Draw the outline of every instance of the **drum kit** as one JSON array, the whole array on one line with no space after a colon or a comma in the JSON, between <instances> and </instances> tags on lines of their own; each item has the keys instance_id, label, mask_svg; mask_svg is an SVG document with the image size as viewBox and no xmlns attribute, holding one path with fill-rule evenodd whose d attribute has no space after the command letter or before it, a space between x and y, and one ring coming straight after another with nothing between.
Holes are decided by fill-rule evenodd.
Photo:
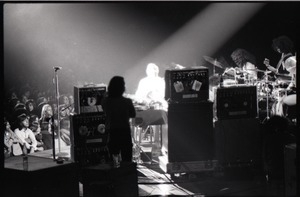
<instances>
[{"instance_id":1,"label":"drum kit","mask_svg":"<svg viewBox=\"0 0 300 197\"><path fill-rule=\"evenodd\" d=\"M286 116L286 113L283 109L283 105L292 106L296 106L296 91L289 89L288 87L291 82L291 76L283 74L276 75L275 77L271 75L271 71L267 71L258 69L249 69L245 71L241 69L237 68L226 68L217 60L207 56L204 56L204 59L208 62L213 65L213 74L210 78L210 85L222 87L222 86L226 87L244 85L253 85L257 87L257 99L259 110L265 112L266 116L265 120L269 119L270 115ZM263 73L262 79L249 79L248 71L254 71L258 73ZM216 74L215 69L216 67L224 70L223 74Z\"/></svg>"}]
</instances>

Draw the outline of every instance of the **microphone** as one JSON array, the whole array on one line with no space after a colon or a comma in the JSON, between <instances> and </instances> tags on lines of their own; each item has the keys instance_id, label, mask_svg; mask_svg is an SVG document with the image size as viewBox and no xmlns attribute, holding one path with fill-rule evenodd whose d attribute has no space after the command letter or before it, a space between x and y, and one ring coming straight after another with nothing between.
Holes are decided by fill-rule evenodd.
<instances>
[{"instance_id":1,"label":"microphone","mask_svg":"<svg viewBox=\"0 0 300 197\"><path fill-rule=\"evenodd\" d=\"M57 67L53 67L53 68L55 71L63 69L61 68L63 67L55 66Z\"/></svg>"}]
</instances>

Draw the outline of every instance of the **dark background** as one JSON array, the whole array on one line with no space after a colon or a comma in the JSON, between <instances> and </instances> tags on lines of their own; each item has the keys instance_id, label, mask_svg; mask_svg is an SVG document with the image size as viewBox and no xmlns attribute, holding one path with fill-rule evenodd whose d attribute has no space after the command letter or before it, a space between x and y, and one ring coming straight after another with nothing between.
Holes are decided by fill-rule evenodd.
<instances>
[{"instance_id":1,"label":"dark background","mask_svg":"<svg viewBox=\"0 0 300 197\"><path fill-rule=\"evenodd\" d=\"M257 60L257 67L264 70L263 59L266 57L270 59L272 65L276 65L281 56L271 49L272 38L282 35L287 35L298 45L299 23L297 19L300 3L296 2L248 2L246 6L241 2L151 2L99 2L41 3L18 3L4 4L3 8L4 18L4 75L5 89L8 90L13 87L20 88L23 84L29 83L42 89L48 89L54 92L53 78L54 74L53 67L60 66L64 69L59 71L60 92L65 93L73 93L73 86L91 83L108 83L111 77L115 75L121 75L125 77L127 88L127 93L134 94L139 80L145 76L145 69L148 62L156 62L160 68L160 76L164 76L164 70L168 68L172 62L188 67L195 66L207 66L212 75L212 65L203 59L204 54L218 60L228 66L235 66L230 57L231 52L237 48L244 48L253 54ZM198 28L192 33L185 32L176 37L177 33L208 8L216 5L220 7L224 5L224 9L204 17L201 22L192 25ZM230 34L226 35L226 31L233 27L245 13L245 9L252 6L260 7L252 15ZM226 17L232 14L232 18L221 25L216 23L215 17ZM224 70L216 68L216 72L220 73ZM205 32L208 28L212 30Z\"/></svg>"}]
</instances>

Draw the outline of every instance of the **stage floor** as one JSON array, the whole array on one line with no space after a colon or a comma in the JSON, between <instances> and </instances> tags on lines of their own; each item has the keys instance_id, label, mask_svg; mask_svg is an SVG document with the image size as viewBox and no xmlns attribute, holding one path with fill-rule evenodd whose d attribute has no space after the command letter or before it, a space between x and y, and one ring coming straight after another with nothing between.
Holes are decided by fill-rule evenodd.
<instances>
[{"instance_id":1,"label":"stage floor","mask_svg":"<svg viewBox=\"0 0 300 197\"><path fill-rule=\"evenodd\" d=\"M138 190L139 196L216 196L284 196L285 193L284 182L276 182L268 183L262 173L249 168L234 168L229 170L225 170L205 172L192 172L172 174L165 173L159 166L157 154L146 153L144 154L148 154L152 157L150 162L148 157L141 157L142 160L137 164L138 176ZM38 152L33 154L34 156L48 158L52 158L52 150ZM64 147L61 151L68 154L67 156L70 157L69 153L70 147ZM145 151L149 150L149 144L143 142L142 147ZM80 196L83 196L82 185L79 185ZM6 164L7 168L10 164Z\"/></svg>"},{"instance_id":2,"label":"stage floor","mask_svg":"<svg viewBox=\"0 0 300 197\"><path fill-rule=\"evenodd\" d=\"M158 164L138 164L138 180L139 196L204 196L275 196L284 196L284 190L283 183L275 182L277 183L267 183L265 177L259 174L235 173L234 172L228 173L221 172L217 173L188 173L175 176L165 173L159 168Z\"/></svg>"}]
</instances>

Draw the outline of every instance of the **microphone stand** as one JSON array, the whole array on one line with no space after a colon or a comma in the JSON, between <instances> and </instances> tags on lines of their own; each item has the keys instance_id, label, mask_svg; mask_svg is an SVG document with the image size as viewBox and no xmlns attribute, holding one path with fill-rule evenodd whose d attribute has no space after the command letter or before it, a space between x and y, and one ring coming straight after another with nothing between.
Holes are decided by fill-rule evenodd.
<instances>
[{"instance_id":1,"label":"microphone stand","mask_svg":"<svg viewBox=\"0 0 300 197\"><path fill-rule=\"evenodd\" d=\"M55 145L55 139L54 124L54 115L52 115L50 120L51 122L51 124L47 124L50 126L48 127L51 127L52 134L52 138L53 150L52 149L53 158L54 162L56 160L56 156ZM53 124L53 128L52 126Z\"/></svg>"},{"instance_id":2,"label":"microphone stand","mask_svg":"<svg viewBox=\"0 0 300 197\"><path fill-rule=\"evenodd\" d=\"M61 153L61 146L60 141L61 137L60 128L60 114L58 110L57 117L58 122L57 125L58 141L58 151L57 156L59 161L63 155L63 153ZM58 75L57 71L61 69L61 67L54 67L55 81L55 89L57 105L58 109L59 107L59 90L58 79ZM53 150L55 147L54 142L53 144Z\"/></svg>"}]
</instances>

